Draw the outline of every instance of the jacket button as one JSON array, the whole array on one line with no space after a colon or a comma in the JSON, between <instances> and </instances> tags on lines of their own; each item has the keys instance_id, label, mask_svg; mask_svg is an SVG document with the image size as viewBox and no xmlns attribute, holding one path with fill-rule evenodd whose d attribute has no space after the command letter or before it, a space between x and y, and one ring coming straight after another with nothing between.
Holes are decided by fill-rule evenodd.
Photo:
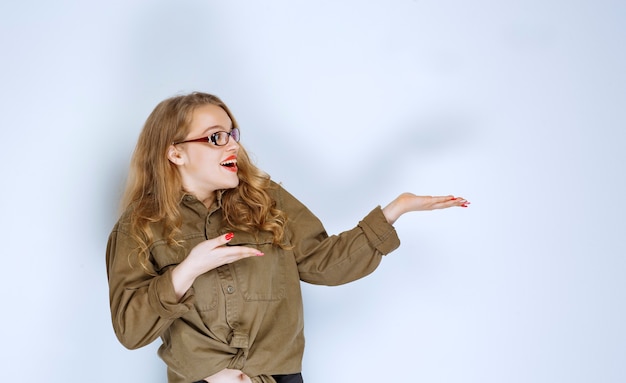
<instances>
[{"instance_id":1,"label":"jacket button","mask_svg":"<svg viewBox=\"0 0 626 383\"><path fill-rule=\"evenodd\" d=\"M231 285L229 285L228 287L227 285L226 292L229 294L231 294L235 292L235 288Z\"/></svg>"}]
</instances>

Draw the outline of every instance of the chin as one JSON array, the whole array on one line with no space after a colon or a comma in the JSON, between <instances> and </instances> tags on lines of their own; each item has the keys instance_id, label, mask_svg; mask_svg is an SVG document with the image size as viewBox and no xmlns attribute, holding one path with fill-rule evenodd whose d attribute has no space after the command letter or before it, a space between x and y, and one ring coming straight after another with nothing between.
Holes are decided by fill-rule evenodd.
<instances>
[{"instance_id":1,"label":"chin","mask_svg":"<svg viewBox=\"0 0 626 383\"><path fill-rule=\"evenodd\" d=\"M225 186L225 189L231 189L236 188L239 184L239 180L237 177L237 180L229 183Z\"/></svg>"}]
</instances>

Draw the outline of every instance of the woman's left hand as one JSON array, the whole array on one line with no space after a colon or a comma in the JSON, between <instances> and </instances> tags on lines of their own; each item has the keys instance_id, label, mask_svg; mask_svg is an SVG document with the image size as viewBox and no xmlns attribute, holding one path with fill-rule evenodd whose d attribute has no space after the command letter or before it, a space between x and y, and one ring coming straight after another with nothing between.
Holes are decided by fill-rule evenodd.
<instances>
[{"instance_id":1,"label":"woman's left hand","mask_svg":"<svg viewBox=\"0 0 626 383\"><path fill-rule=\"evenodd\" d=\"M413 211L421 211L441 209L457 206L463 207L465 208L469 206L470 202L463 198L450 195L446 196L420 196L410 193L402 193L382 210L389 224L393 224L402 214Z\"/></svg>"},{"instance_id":2,"label":"woman's left hand","mask_svg":"<svg viewBox=\"0 0 626 383\"><path fill-rule=\"evenodd\" d=\"M251 383L252 381L250 377L239 370L231 369L223 369L217 373L204 379L206 381L210 383Z\"/></svg>"}]
</instances>

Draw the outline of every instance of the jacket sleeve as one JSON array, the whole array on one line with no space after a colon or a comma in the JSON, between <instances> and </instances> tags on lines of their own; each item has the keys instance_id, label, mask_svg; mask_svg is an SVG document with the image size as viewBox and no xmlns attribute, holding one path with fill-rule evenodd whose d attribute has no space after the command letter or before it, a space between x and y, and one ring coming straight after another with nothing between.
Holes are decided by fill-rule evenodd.
<instances>
[{"instance_id":1,"label":"jacket sleeve","mask_svg":"<svg viewBox=\"0 0 626 383\"><path fill-rule=\"evenodd\" d=\"M376 207L353 228L336 235L328 236L321 222L313 213L294 197L282 188L280 200L288 217L288 225L290 236L290 240L299 270L301 280L312 284L329 285L338 285L348 283L363 277L374 271L380 263L383 255L387 254L399 247L400 242L394 227L388 223L380 207Z\"/></svg>"},{"instance_id":2,"label":"jacket sleeve","mask_svg":"<svg viewBox=\"0 0 626 383\"><path fill-rule=\"evenodd\" d=\"M121 343L127 348L134 349L148 345L162 334L174 320L180 317L190 310L193 299L193 288L178 302L171 279L171 268L159 275L151 269L154 275L150 275L138 262L136 253L137 245L130 235L120 229L118 223L110 235L107 246L106 259L110 304L113 327L116 335Z\"/></svg>"}]
</instances>

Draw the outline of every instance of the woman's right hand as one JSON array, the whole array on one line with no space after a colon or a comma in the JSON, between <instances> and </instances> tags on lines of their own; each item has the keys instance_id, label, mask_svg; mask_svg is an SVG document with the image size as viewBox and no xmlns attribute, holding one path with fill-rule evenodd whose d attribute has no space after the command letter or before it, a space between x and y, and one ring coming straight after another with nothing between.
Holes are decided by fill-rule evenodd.
<instances>
[{"instance_id":1,"label":"woman's right hand","mask_svg":"<svg viewBox=\"0 0 626 383\"><path fill-rule=\"evenodd\" d=\"M228 369L224 369L217 373L204 379L206 381L210 383L250 383L252 382L250 378L240 370Z\"/></svg>"},{"instance_id":2,"label":"woman's right hand","mask_svg":"<svg viewBox=\"0 0 626 383\"><path fill-rule=\"evenodd\" d=\"M174 268L172 272L172 282L179 300L191 286L198 276L220 266L234 262L244 258L265 255L257 249L243 246L225 246L233 237L232 232L218 237L207 240L200 243L193 248L187 258Z\"/></svg>"}]
</instances>

